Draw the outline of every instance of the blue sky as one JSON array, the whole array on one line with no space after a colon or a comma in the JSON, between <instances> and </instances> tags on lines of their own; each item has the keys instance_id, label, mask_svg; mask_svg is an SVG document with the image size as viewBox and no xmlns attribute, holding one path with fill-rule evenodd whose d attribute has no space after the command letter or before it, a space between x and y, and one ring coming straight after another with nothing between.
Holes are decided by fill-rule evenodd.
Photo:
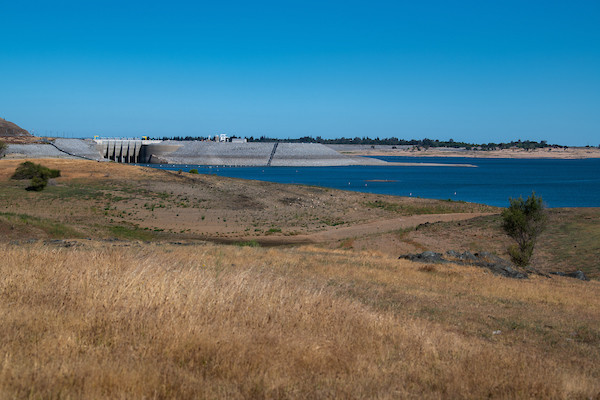
<instances>
[{"instance_id":1,"label":"blue sky","mask_svg":"<svg viewBox=\"0 0 600 400\"><path fill-rule=\"evenodd\" d=\"M570 145L600 145L600 1L310 1L221 1L217 2L93 1L55 1L1 2L0 46L0 116L38 134L75 137L108 136L201 136L218 133L242 136L298 137L307 135L331 138L356 136L449 139L473 142L495 142L530 139Z\"/></svg>"}]
</instances>

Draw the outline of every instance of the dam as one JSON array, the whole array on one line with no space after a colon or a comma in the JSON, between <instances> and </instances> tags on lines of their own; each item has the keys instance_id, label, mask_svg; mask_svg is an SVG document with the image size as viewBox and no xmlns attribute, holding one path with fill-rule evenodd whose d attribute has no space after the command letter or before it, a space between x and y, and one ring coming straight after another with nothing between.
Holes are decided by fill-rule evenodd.
<instances>
[{"instance_id":1,"label":"dam","mask_svg":"<svg viewBox=\"0 0 600 400\"><path fill-rule=\"evenodd\" d=\"M96 148L104 159L122 163L153 163L152 156L156 158L172 152L181 147L181 145L171 144L164 144L162 140L134 139L117 139L107 138L105 139L93 139L96 144Z\"/></svg>"},{"instance_id":2,"label":"dam","mask_svg":"<svg viewBox=\"0 0 600 400\"><path fill-rule=\"evenodd\" d=\"M123 163L176 164L216 165L229 166L333 166L360 165L366 163L379 163L379 160L369 159L344 155L324 145L313 143L251 142L237 143L233 142L150 140L104 138L106 139L94 139L95 145L103 159Z\"/></svg>"},{"instance_id":3,"label":"dam","mask_svg":"<svg viewBox=\"0 0 600 400\"><path fill-rule=\"evenodd\" d=\"M120 163L145 164L185 164L227 166L332 166L367 165L386 165L386 161L365 157L345 155L325 145L316 143L250 142L177 141L171 140L126 139L112 138L77 139L54 138L43 143L24 145L9 144L6 154L29 158L81 158L100 161L111 161Z\"/></svg>"}]
</instances>

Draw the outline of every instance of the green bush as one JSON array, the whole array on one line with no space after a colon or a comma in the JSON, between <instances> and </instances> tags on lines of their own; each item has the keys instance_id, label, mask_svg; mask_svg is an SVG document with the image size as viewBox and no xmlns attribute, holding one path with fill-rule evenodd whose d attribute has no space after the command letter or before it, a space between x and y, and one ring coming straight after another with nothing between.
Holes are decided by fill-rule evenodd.
<instances>
[{"instance_id":1,"label":"green bush","mask_svg":"<svg viewBox=\"0 0 600 400\"><path fill-rule=\"evenodd\" d=\"M8 146L5 142L1 141L0 142L0 157L2 157L4 152L7 148Z\"/></svg>"},{"instance_id":2,"label":"green bush","mask_svg":"<svg viewBox=\"0 0 600 400\"><path fill-rule=\"evenodd\" d=\"M60 177L61 174L59 170L53 169L28 161L19 165L10 179L19 180L31 179L31 184L25 189L31 191L40 191L45 188L50 178L55 178Z\"/></svg>"},{"instance_id":3,"label":"green bush","mask_svg":"<svg viewBox=\"0 0 600 400\"><path fill-rule=\"evenodd\" d=\"M528 266L538 237L544 229L546 224L546 215L544 211L544 205L541 197L537 197L533 194L524 200L521 196L517 199L509 198L510 206L502 212L502 227L507 234L516 241L516 245L511 246L508 250L512 260L517 265L523 267Z\"/></svg>"},{"instance_id":4,"label":"green bush","mask_svg":"<svg viewBox=\"0 0 600 400\"><path fill-rule=\"evenodd\" d=\"M60 177L60 170L53 169L28 161L26 161L18 166L11 178L17 180L31 179L35 177L40 177L46 179L55 178Z\"/></svg>"},{"instance_id":5,"label":"green bush","mask_svg":"<svg viewBox=\"0 0 600 400\"><path fill-rule=\"evenodd\" d=\"M199 174L198 170L196 169L190 169L189 173L192 174Z\"/></svg>"},{"instance_id":6,"label":"green bush","mask_svg":"<svg viewBox=\"0 0 600 400\"><path fill-rule=\"evenodd\" d=\"M42 191L46 186L48 182L47 180L41 177L36 176L31 179L30 184L26 189L26 190L31 191Z\"/></svg>"}]
</instances>

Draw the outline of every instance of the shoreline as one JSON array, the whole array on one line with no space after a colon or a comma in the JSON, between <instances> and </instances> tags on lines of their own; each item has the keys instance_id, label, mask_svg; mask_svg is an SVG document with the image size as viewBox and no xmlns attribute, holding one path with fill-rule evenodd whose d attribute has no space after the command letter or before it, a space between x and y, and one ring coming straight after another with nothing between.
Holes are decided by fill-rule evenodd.
<instances>
[{"instance_id":1,"label":"shoreline","mask_svg":"<svg viewBox=\"0 0 600 400\"><path fill-rule=\"evenodd\" d=\"M353 150L339 149L340 154L351 156L389 156L412 157L435 157L458 158L496 158L519 159L591 159L600 158L600 149L596 148L578 148L556 149L537 149L528 151L521 149L511 149L487 151L473 150L430 149L417 151L416 150L381 148L373 149L359 149Z\"/></svg>"}]
</instances>

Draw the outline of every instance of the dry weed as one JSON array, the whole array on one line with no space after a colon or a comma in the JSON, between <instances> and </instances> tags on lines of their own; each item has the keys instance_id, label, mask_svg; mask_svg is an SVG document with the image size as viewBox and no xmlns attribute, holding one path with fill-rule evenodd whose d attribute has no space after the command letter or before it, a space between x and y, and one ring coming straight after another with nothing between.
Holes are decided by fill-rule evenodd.
<instances>
[{"instance_id":1,"label":"dry weed","mask_svg":"<svg viewBox=\"0 0 600 400\"><path fill-rule=\"evenodd\" d=\"M422 274L414 264L367 255L353 257L342 251L329 252L308 248L283 250L213 246L184 247L143 245L119 247L91 243L83 248L60 249L47 246L0 246L1 265L0 342L0 393L1 397L174 398L327 398L553 397L584 397L598 394L597 350L578 360L563 360L526 343L523 347L461 331L460 325L470 323L468 314L451 322L434 321L406 311L390 309L360 297L359 292L381 301L392 300L385 290L408 294L419 301L452 299L460 289L481 297L481 306L486 309L490 298L510 296L535 308L543 301L555 307L561 323L565 311L586 301L597 308L598 286L550 286L547 282L514 283L467 268L456 273L454 266L440 267L435 274ZM586 347L586 343L564 342L561 354L572 355L569 345ZM589 326L590 341L598 330L598 320ZM353 281L355 293L348 290Z\"/></svg>"}]
</instances>

